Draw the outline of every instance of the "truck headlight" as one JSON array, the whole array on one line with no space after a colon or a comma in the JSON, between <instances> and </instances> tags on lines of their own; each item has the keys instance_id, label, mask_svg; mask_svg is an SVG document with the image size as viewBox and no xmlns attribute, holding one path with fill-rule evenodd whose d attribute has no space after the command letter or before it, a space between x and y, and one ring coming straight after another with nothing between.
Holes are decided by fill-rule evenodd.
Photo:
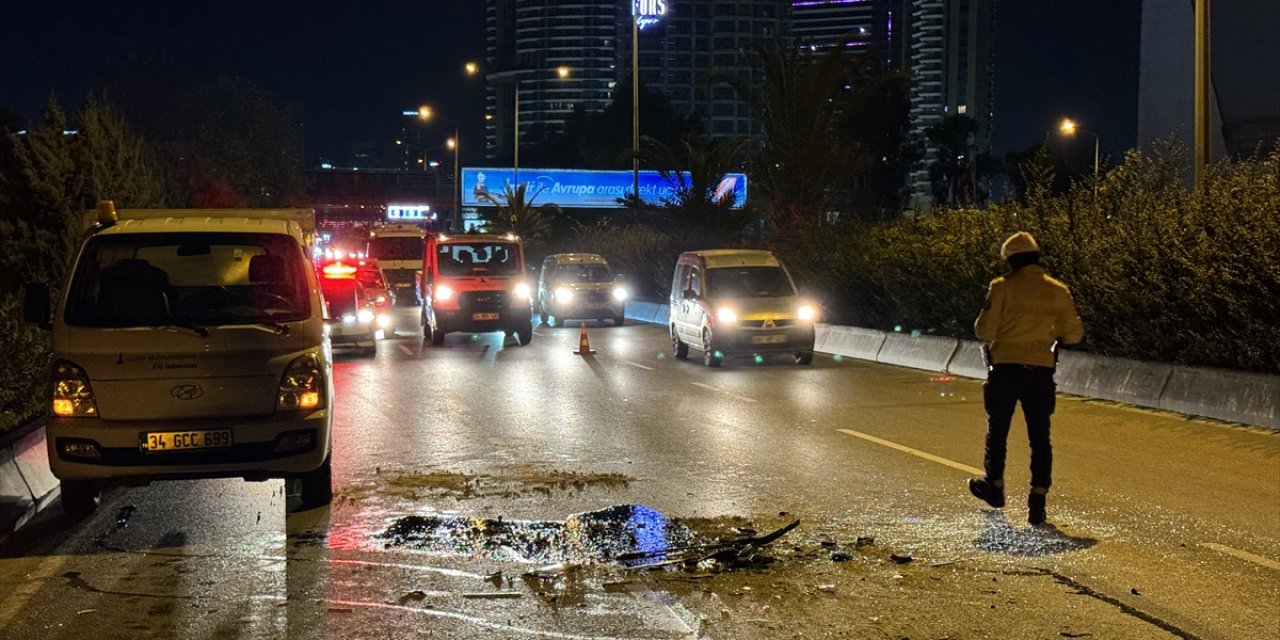
<instances>
[{"instance_id":1,"label":"truck headlight","mask_svg":"<svg viewBox=\"0 0 1280 640\"><path fill-rule=\"evenodd\" d=\"M314 354L308 354L295 359L290 363L281 379L280 388L276 407L277 411L302 410L315 409L322 406L324 401L325 375L320 359Z\"/></svg>"},{"instance_id":2,"label":"truck headlight","mask_svg":"<svg viewBox=\"0 0 1280 640\"><path fill-rule=\"evenodd\" d=\"M816 309L810 305L802 305L797 310L797 316L800 321L813 321L816 317Z\"/></svg>"},{"instance_id":3,"label":"truck headlight","mask_svg":"<svg viewBox=\"0 0 1280 640\"><path fill-rule=\"evenodd\" d=\"M89 417L98 415L93 393L87 375L81 367L68 361L59 360L54 363L51 376L52 390L52 413L60 417Z\"/></svg>"},{"instance_id":4,"label":"truck headlight","mask_svg":"<svg viewBox=\"0 0 1280 640\"><path fill-rule=\"evenodd\" d=\"M522 300L529 300L531 297L531 290L528 284L523 282L521 282L516 284L513 289L513 293L516 298Z\"/></svg>"},{"instance_id":5,"label":"truck headlight","mask_svg":"<svg viewBox=\"0 0 1280 640\"><path fill-rule=\"evenodd\" d=\"M452 299L455 294L454 290L450 287L446 285L439 285L434 290L434 296L436 300L445 301Z\"/></svg>"},{"instance_id":6,"label":"truck headlight","mask_svg":"<svg viewBox=\"0 0 1280 640\"><path fill-rule=\"evenodd\" d=\"M717 310L717 320L723 323L729 324L736 323L738 319L736 312L732 309L727 307L722 307Z\"/></svg>"},{"instance_id":7,"label":"truck headlight","mask_svg":"<svg viewBox=\"0 0 1280 640\"><path fill-rule=\"evenodd\" d=\"M625 301L628 297L628 293L626 289L622 287L617 287L612 290L612 295L615 300L621 301Z\"/></svg>"},{"instance_id":8,"label":"truck headlight","mask_svg":"<svg viewBox=\"0 0 1280 640\"><path fill-rule=\"evenodd\" d=\"M555 289L555 300L559 303L568 303L573 299L574 295L573 290L563 287Z\"/></svg>"}]
</instances>

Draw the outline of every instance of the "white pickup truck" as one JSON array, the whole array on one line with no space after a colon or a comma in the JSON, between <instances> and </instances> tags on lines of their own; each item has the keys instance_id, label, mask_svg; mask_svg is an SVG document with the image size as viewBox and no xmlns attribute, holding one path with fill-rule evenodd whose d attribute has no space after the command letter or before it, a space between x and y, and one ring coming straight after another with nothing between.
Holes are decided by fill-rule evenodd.
<instances>
[{"instance_id":1,"label":"white pickup truck","mask_svg":"<svg viewBox=\"0 0 1280 640\"><path fill-rule=\"evenodd\" d=\"M326 505L332 497L330 452L333 393L330 350L322 303L308 245L314 221L312 210L115 210L110 202L103 202L50 318L49 287L34 284L28 288L26 318L52 328L54 356L47 438L51 470L61 481L63 507L74 516L94 511L102 487L141 484L155 480L231 477L253 480L300 478L303 507Z\"/></svg>"}]
</instances>

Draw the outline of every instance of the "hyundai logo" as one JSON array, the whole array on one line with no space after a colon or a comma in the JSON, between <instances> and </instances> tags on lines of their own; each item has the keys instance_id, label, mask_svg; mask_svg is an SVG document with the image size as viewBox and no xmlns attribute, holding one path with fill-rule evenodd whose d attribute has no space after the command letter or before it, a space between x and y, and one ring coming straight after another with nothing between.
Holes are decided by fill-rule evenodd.
<instances>
[{"instance_id":1,"label":"hyundai logo","mask_svg":"<svg viewBox=\"0 0 1280 640\"><path fill-rule=\"evenodd\" d=\"M193 400L199 398L203 395L203 389L198 385L190 384L174 386L170 391L171 396L180 400Z\"/></svg>"}]
</instances>

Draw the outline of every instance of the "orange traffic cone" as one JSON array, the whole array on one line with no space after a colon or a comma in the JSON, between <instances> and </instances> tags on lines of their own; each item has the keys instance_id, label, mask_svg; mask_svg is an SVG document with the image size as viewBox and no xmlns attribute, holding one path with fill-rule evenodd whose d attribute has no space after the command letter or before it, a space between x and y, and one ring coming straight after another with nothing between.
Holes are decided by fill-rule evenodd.
<instances>
[{"instance_id":1,"label":"orange traffic cone","mask_svg":"<svg viewBox=\"0 0 1280 640\"><path fill-rule=\"evenodd\" d=\"M574 352L577 355L594 355L596 352L590 349L587 331L584 321L580 325L580 333L579 350Z\"/></svg>"}]
</instances>

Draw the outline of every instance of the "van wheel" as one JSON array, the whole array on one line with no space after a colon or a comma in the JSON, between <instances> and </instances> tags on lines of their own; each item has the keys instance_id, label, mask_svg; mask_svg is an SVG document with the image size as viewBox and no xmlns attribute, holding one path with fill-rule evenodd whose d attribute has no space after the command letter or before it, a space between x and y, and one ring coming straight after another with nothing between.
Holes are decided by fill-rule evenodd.
<instances>
[{"instance_id":1,"label":"van wheel","mask_svg":"<svg viewBox=\"0 0 1280 640\"><path fill-rule=\"evenodd\" d=\"M320 467L304 474L300 477L301 485L301 501L303 509L313 509L329 504L332 499L332 482L331 453L324 461Z\"/></svg>"},{"instance_id":2,"label":"van wheel","mask_svg":"<svg viewBox=\"0 0 1280 640\"><path fill-rule=\"evenodd\" d=\"M99 504L100 490L92 481L71 481L61 481L61 498L64 512L73 518L79 520L87 517L95 511Z\"/></svg>"},{"instance_id":3,"label":"van wheel","mask_svg":"<svg viewBox=\"0 0 1280 640\"><path fill-rule=\"evenodd\" d=\"M434 346L439 346L443 345L445 337L445 332L438 327L434 328L428 327L428 331L430 332L430 343Z\"/></svg>"},{"instance_id":4,"label":"van wheel","mask_svg":"<svg viewBox=\"0 0 1280 640\"><path fill-rule=\"evenodd\" d=\"M803 352L795 354L795 362L799 365L809 365L813 362L814 354L811 350L807 352Z\"/></svg>"},{"instance_id":5,"label":"van wheel","mask_svg":"<svg viewBox=\"0 0 1280 640\"><path fill-rule=\"evenodd\" d=\"M533 336L533 330L531 325L529 326L525 326L517 330L516 334L521 346L526 346L531 343Z\"/></svg>"},{"instance_id":6,"label":"van wheel","mask_svg":"<svg viewBox=\"0 0 1280 640\"><path fill-rule=\"evenodd\" d=\"M712 342L710 332L705 330L703 331L703 355L704 365L710 367L718 367L722 361L722 355L717 353Z\"/></svg>"},{"instance_id":7,"label":"van wheel","mask_svg":"<svg viewBox=\"0 0 1280 640\"><path fill-rule=\"evenodd\" d=\"M672 341L672 351L674 358L683 360L688 357L689 345L680 340L673 332L671 339Z\"/></svg>"}]
</instances>

